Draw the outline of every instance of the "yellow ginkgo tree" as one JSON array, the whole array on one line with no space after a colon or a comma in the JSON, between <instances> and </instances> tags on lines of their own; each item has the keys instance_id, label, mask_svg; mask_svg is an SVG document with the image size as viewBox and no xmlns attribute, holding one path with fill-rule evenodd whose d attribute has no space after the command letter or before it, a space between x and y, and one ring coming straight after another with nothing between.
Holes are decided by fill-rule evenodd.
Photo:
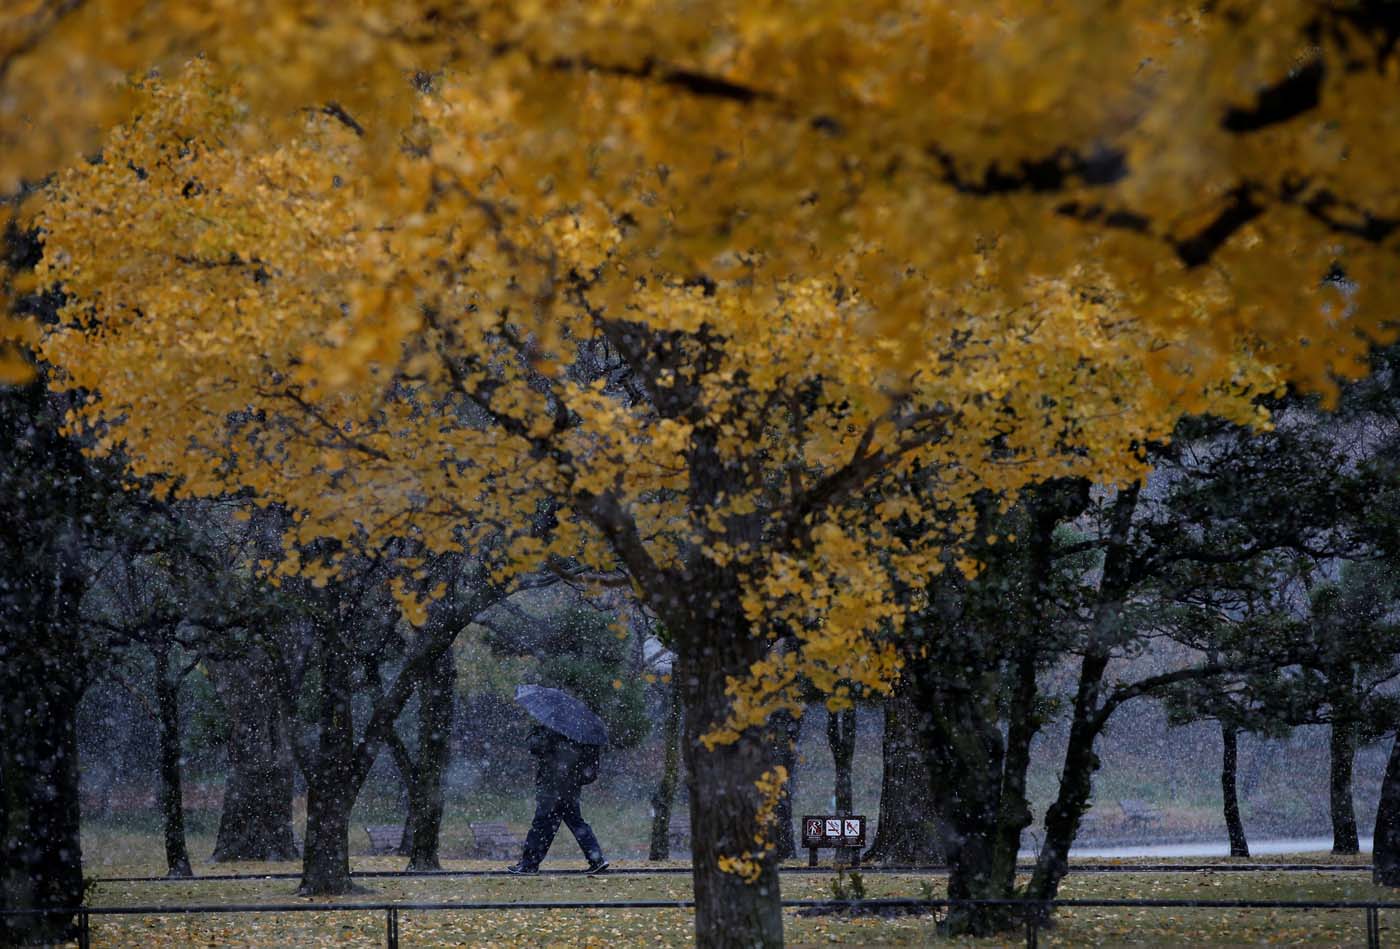
<instances>
[{"instance_id":1,"label":"yellow ginkgo tree","mask_svg":"<svg viewBox=\"0 0 1400 949\"><path fill-rule=\"evenodd\" d=\"M699 941L706 945L780 945L779 883L764 827L782 778L757 727L774 708L794 706L799 676L843 702L853 684L879 691L895 676L905 597L953 561L979 491L1006 496L1056 476L1127 482L1144 473L1139 445L1167 437L1181 412L1207 411L1252 422L1254 396L1281 384L1269 344L1225 349L1213 333L1224 299L1211 285L1176 284L1166 319L1133 281L1090 254L1042 274L1019 259L1024 235L984 218L954 264L918 248L896 202L883 226L870 201L900 180L840 164L850 213L809 219L838 192L791 198L789 213L811 231L803 236L731 167L750 149L777 176L776 143L758 139L790 106L717 96L701 77L566 57L523 26L514 50L421 78L396 139L369 134L370 117L342 105L263 125L238 76L206 60L136 89L132 117L106 138L99 157L56 175L37 215L47 250L38 276L67 300L39 347L55 385L86 394L70 421L182 495L244 490L293 510L300 540L404 537L435 552L473 548L490 536L497 575L550 566L624 573L674 637L687 740ZM659 162L667 120L707 137L728 126L729 142ZM742 17L728 54L747 64L772 24ZM555 100L533 99L509 77L530 67L557 85ZM564 16L558 37L585 40L596 26ZM800 152L811 123L794 124L790 145ZM822 18L792 41L819 43ZM420 617L425 604L404 591L405 614ZM755 232L748 206L774 228ZM284 571L334 570L287 561ZM727 200L708 175L735 186ZM505 27L483 16L481 34Z\"/></svg>"},{"instance_id":2,"label":"yellow ginkgo tree","mask_svg":"<svg viewBox=\"0 0 1400 949\"><path fill-rule=\"evenodd\" d=\"M1367 337L1386 334L1400 288L1400 193L1390 164L1399 135L1397 19L1391 3L1336 0L1183 4L1170 0L1095 1L1053 6L1022 0L877 0L872 3L662 0L559 3L289 0L18 0L0 10L0 194L23 196L29 184L92 153L133 102L128 77L176 71L193 55L233 77L246 110L230 118L229 139L289 140L306 108L342 118L366 139L356 161L368 199L387 220L416 214L425 194L396 170L409 125L419 87L435 87L446 137L431 148L474 192L494 175L515 185L516 208L531 215L555 203L599 200L637 232L610 252L621 262L666 261L668 272L734 278L747 266L772 279L831 274L853 249L874 254L841 281L860 291L882 333L902 340L902 359L921 361L923 295L904 275L911 265L936 286L955 283L988 252L999 263L987 290L1019 306L1030 275L1054 278L1087 259L1100 263L1146 326L1170 333L1193 329L1202 355L1228 361L1243 342L1299 380L1326 387L1330 371L1360 372ZM377 351L385 325L361 320L345 368ZM34 328L20 320L6 333L32 343ZM10 379L25 371L12 349L2 368Z\"/></svg>"}]
</instances>

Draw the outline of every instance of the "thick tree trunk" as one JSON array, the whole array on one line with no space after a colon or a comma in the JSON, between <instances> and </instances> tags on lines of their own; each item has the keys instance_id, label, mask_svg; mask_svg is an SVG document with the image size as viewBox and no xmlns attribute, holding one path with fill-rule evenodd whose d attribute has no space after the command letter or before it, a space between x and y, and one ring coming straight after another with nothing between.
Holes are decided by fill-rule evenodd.
<instances>
[{"instance_id":1,"label":"thick tree trunk","mask_svg":"<svg viewBox=\"0 0 1400 949\"><path fill-rule=\"evenodd\" d=\"M1250 857L1248 844L1240 812L1237 789L1238 737L1237 729L1223 723L1221 727L1223 744L1221 778L1223 809L1232 857Z\"/></svg>"},{"instance_id":2,"label":"thick tree trunk","mask_svg":"<svg viewBox=\"0 0 1400 949\"><path fill-rule=\"evenodd\" d=\"M267 656L257 649L235 661L209 663L213 681L231 722L227 750L229 765L213 857L214 862L291 860L299 856L292 826L294 765L287 726L279 703L266 701L275 685Z\"/></svg>"},{"instance_id":3,"label":"thick tree trunk","mask_svg":"<svg viewBox=\"0 0 1400 949\"><path fill-rule=\"evenodd\" d=\"M456 675L454 656L449 649L430 668L420 686L418 725L419 752L409 791L410 808L404 837L410 870L440 870L439 849L444 802L442 780L449 761Z\"/></svg>"},{"instance_id":4,"label":"thick tree trunk","mask_svg":"<svg viewBox=\"0 0 1400 949\"><path fill-rule=\"evenodd\" d=\"M797 842L794 832L794 819L792 798L802 723L801 717L785 710L773 714L769 724L777 764L785 769L788 777L780 793L775 810L772 840L775 850L775 858L780 861L794 858L797 853Z\"/></svg>"},{"instance_id":5,"label":"thick tree trunk","mask_svg":"<svg viewBox=\"0 0 1400 949\"><path fill-rule=\"evenodd\" d=\"M81 856L77 714L83 688L84 660L78 633L78 608L86 583L79 528L70 523L54 527L49 537L25 537L17 529L24 523L13 496L0 500L0 575L0 909L39 910L79 906L84 898ZM72 913L0 918L0 945L58 942L71 936L75 927ZM13 453L11 465L54 464L59 451L77 452L70 446L48 447L21 439L19 447L10 439L15 424L24 429L27 418L6 418L0 405L0 450ZM72 518L80 512L76 498L44 501L70 505ZM34 398L33 386L24 393Z\"/></svg>"},{"instance_id":6,"label":"thick tree trunk","mask_svg":"<svg viewBox=\"0 0 1400 949\"><path fill-rule=\"evenodd\" d=\"M1333 836L1332 853L1337 854L1359 854L1359 841L1353 794L1353 771L1356 748L1356 725L1351 722L1334 722L1331 727L1330 746L1330 812Z\"/></svg>"},{"instance_id":7,"label":"thick tree trunk","mask_svg":"<svg viewBox=\"0 0 1400 949\"><path fill-rule=\"evenodd\" d=\"M37 909L78 906L84 899L79 831L79 809L76 716L80 696L78 647L73 631L38 622L22 627L7 618L0 633L0 909ZM65 915L0 918L0 945L57 942L72 935L73 915Z\"/></svg>"},{"instance_id":8,"label":"thick tree trunk","mask_svg":"<svg viewBox=\"0 0 1400 949\"><path fill-rule=\"evenodd\" d=\"M350 874L348 849L349 821L355 794L346 790L343 784L335 784L319 774L308 786L306 838L303 860L303 874L298 893L305 896L346 894L355 890Z\"/></svg>"},{"instance_id":9,"label":"thick tree trunk","mask_svg":"<svg viewBox=\"0 0 1400 949\"><path fill-rule=\"evenodd\" d=\"M302 895L338 895L354 890L349 867L349 818L360 784L355 767L355 740L350 697L350 666L345 645L335 635L321 635L320 640L320 733L314 768L306 775L308 787L307 818L302 881L298 892Z\"/></svg>"},{"instance_id":10,"label":"thick tree trunk","mask_svg":"<svg viewBox=\"0 0 1400 949\"><path fill-rule=\"evenodd\" d=\"M930 797L943 822L943 835L949 867L948 895L950 899L1004 899L1012 897L1016 855L997 852L1005 749L997 718L998 674L993 670L970 675L963 666L943 681L934 670L949 656L906 665L919 706L928 717L927 772L930 776ZM1015 925L1006 912L986 907L958 907L950 911L944 927L954 934L989 935Z\"/></svg>"},{"instance_id":11,"label":"thick tree trunk","mask_svg":"<svg viewBox=\"0 0 1400 949\"><path fill-rule=\"evenodd\" d=\"M674 679L668 693L667 710L663 725L663 772L651 799L653 814L648 859L654 861L667 860L670 856L669 835L670 821L675 793L678 783L682 710L681 705L681 691L678 683Z\"/></svg>"},{"instance_id":12,"label":"thick tree trunk","mask_svg":"<svg viewBox=\"0 0 1400 949\"><path fill-rule=\"evenodd\" d=\"M1392 740L1392 746L1382 784L1373 837L1373 884L1400 888L1400 733Z\"/></svg>"},{"instance_id":13,"label":"thick tree trunk","mask_svg":"<svg viewBox=\"0 0 1400 949\"><path fill-rule=\"evenodd\" d=\"M724 721L729 707L726 677L744 673L761 654L761 643L753 640L737 609L724 618L732 625L725 633L714 630L724 619L711 617L691 635L678 637L677 676L681 690L685 727L684 751L691 808L696 941L707 949L776 949L783 944L780 886L774 854L757 846L754 837L760 831L761 803L756 782L776 764L763 728L749 728L735 741L707 748L701 739Z\"/></svg>"},{"instance_id":14,"label":"thick tree trunk","mask_svg":"<svg viewBox=\"0 0 1400 949\"><path fill-rule=\"evenodd\" d=\"M180 684L171 668L171 644L163 637L153 649L159 733L159 794L164 826L164 841L168 877L188 877L192 875L185 834L181 764L182 752L179 719L178 694ZM165 637L165 630L157 634Z\"/></svg>"},{"instance_id":15,"label":"thick tree trunk","mask_svg":"<svg viewBox=\"0 0 1400 949\"><path fill-rule=\"evenodd\" d=\"M924 865L941 863L945 859L935 810L929 796L930 777L923 748L921 714L913 701L907 678L901 678L883 704L884 729L882 741L882 779L876 836L863 858L864 862L894 865Z\"/></svg>"}]
</instances>

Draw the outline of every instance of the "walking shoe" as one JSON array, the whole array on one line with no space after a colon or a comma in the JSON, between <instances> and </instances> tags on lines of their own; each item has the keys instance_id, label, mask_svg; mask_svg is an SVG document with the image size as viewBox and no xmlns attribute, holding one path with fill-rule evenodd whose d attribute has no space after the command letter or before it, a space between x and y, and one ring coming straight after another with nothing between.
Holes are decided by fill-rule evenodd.
<instances>
[{"instance_id":1,"label":"walking shoe","mask_svg":"<svg viewBox=\"0 0 1400 949\"><path fill-rule=\"evenodd\" d=\"M537 867L529 867L520 863L518 863L507 868L506 872L513 875L538 875L540 871Z\"/></svg>"},{"instance_id":2,"label":"walking shoe","mask_svg":"<svg viewBox=\"0 0 1400 949\"><path fill-rule=\"evenodd\" d=\"M608 861L599 859L598 861L590 861L587 870L584 872L588 875L595 875L606 871L610 865Z\"/></svg>"}]
</instances>

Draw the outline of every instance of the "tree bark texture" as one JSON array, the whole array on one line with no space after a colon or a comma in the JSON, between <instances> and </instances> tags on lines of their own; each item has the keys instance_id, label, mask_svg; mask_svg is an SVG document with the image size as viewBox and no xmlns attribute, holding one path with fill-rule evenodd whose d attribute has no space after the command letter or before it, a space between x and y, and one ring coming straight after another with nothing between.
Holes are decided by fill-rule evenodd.
<instances>
[{"instance_id":1,"label":"tree bark texture","mask_svg":"<svg viewBox=\"0 0 1400 949\"><path fill-rule=\"evenodd\" d=\"M715 634L716 617L677 639L676 673L681 691L684 720L684 749L691 813L696 940L705 949L776 949L783 944L780 886L774 854L756 846L754 836L761 827L761 800L755 783L777 763L764 729L749 728L734 742L706 747L701 739L723 722L729 706L726 677L740 674L762 655L763 643L751 634L736 604L723 619L732 625L729 633ZM725 865L732 859L746 860L753 871L746 876ZM697 609L697 620L705 614Z\"/></svg>"},{"instance_id":2,"label":"tree bark texture","mask_svg":"<svg viewBox=\"0 0 1400 949\"><path fill-rule=\"evenodd\" d=\"M256 648L236 661L208 663L215 687L231 723L227 747L228 771L213 857L214 862L291 860L299 856L293 829L294 764L287 723L280 704L266 699L275 687L268 657Z\"/></svg>"},{"instance_id":3,"label":"tree bark texture","mask_svg":"<svg viewBox=\"0 0 1400 949\"><path fill-rule=\"evenodd\" d=\"M651 797L652 819L648 859L654 861L667 860L670 856L669 832L672 811L679 774L681 727L681 691L674 679L667 694L667 709L662 731L663 751L663 768L661 777Z\"/></svg>"},{"instance_id":4,"label":"tree bark texture","mask_svg":"<svg viewBox=\"0 0 1400 949\"><path fill-rule=\"evenodd\" d=\"M892 694L883 702L882 776L876 835L863 858L863 862L896 865L925 865L942 863L945 859L936 811L929 795L931 776L928 771L920 711L914 702L908 679L903 677L895 684Z\"/></svg>"},{"instance_id":5,"label":"tree bark texture","mask_svg":"<svg viewBox=\"0 0 1400 949\"><path fill-rule=\"evenodd\" d=\"M349 818L360 784L355 771L355 741L351 702L351 670L349 648L334 633L324 633L320 638L319 737L314 766L306 776L308 789L306 835L303 863L303 875L299 891L300 895L337 895L351 892L353 888L349 866Z\"/></svg>"},{"instance_id":6,"label":"tree bark texture","mask_svg":"<svg viewBox=\"0 0 1400 949\"><path fill-rule=\"evenodd\" d=\"M1373 839L1373 882L1379 886L1400 887L1400 733L1392 741L1392 746L1382 783Z\"/></svg>"},{"instance_id":7,"label":"tree bark texture","mask_svg":"<svg viewBox=\"0 0 1400 949\"><path fill-rule=\"evenodd\" d=\"M1232 857L1249 857L1248 843L1240 812L1237 787L1238 757L1238 730L1222 722L1221 728L1223 745L1221 775L1223 809Z\"/></svg>"},{"instance_id":8,"label":"tree bark texture","mask_svg":"<svg viewBox=\"0 0 1400 949\"><path fill-rule=\"evenodd\" d=\"M1330 813L1333 837L1332 854L1359 854L1359 843L1353 793L1353 771L1356 748L1356 725L1350 721L1333 721L1329 743L1330 757Z\"/></svg>"},{"instance_id":9,"label":"tree bark texture","mask_svg":"<svg viewBox=\"0 0 1400 949\"><path fill-rule=\"evenodd\" d=\"M451 650L446 650L432 665L420 685L418 716L418 758L411 772L413 779L409 788L409 811L404 837L410 870L438 870L441 828L444 805L443 776L450 760L450 742L454 710L455 662Z\"/></svg>"},{"instance_id":10,"label":"tree bark texture","mask_svg":"<svg viewBox=\"0 0 1400 949\"><path fill-rule=\"evenodd\" d=\"M168 877L190 877L192 873L188 852L184 821L181 759L182 755L178 696L180 684L177 671L172 668L172 645L163 629L152 651L155 662L155 682L158 714L159 748L159 797L163 820L164 843Z\"/></svg>"},{"instance_id":11,"label":"tree bark texture","mask_svg":"<svg viewBox=\"0 0 1400 949\"><path fill-rule=\"evenodd\" d=\"M943 823L943 838L950 870L948 889L949 899L1005 899L1014 896L1015 851L1007 855L998 850L1006 746L998 722L999 677L994 668L968 674L973 665L956 665L946 678L936 671L959 650L944 650L939 656L906 665L917 705L927 717L926 771L930 776L930 798ZM951 911L945 924L950 933L988 935L1008 928L1015 923L1005 911L985 907L958 907Z\"/></svg>"}]
</instances>

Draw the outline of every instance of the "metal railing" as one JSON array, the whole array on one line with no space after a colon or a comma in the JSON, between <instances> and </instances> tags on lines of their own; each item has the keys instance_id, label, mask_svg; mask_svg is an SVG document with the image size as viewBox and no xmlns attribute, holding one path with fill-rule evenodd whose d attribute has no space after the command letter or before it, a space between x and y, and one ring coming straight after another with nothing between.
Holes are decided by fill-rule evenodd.
<instances>
[{"instance_id":1,"label":"metal railing","mask_svg":"<svg viewBox=\"0 0 1400 949\"><path fill-rule=\"evenodd\" d=\"M143 916L228 915L252 913L384 913L386 949L399 949L399 914L405 912L450 912L589 909L594 910L650 909L694 909L695 900L627 900L621 901L553 901L523 902L501 901L416 903L407 902L212 904L82 907L63 909L0 910L0 917L41 916L76 917L79 949L91 949L91 925L93 916ZM864 913L891 910L927 909L932 912L979 907L1002 908L1023 919L1027 949L1037 949L1040 930L1050 924L1054 910L1075 908L1136 909L1355 910L1364 912L1367 947L1380 949L1380 910L1400 910L1400 902L1324 900L1057 899L1053 900L1006 899L961 900L909 898L864 899L860 900L784 900L781 905L786 909L859 910Z\"/></svg>"},{"instance_id":2,"label":"metal railing","mask_svg":"<svg viewBox=\"0 0 1400 949\"><path fill-rule=\"evenodd\" d=\"M1115 863L1082 863L1070 865L1069 874L1152 873L1199 873L1306 872L1371 873L1371 864L1310 863L1273 864L1187 863L1137 864ZM244 880L297 880L303 876L300 871L275 871L267 872L195 874L190 876L126 876L93 878L98 883L167 883L214 882ZM862 864L859 868L827 866L813 868L799 865L781 866L777 870L784 875L833 875L854 869L865 875L891 874L896 875L946 875L951 868L943 864ZM463 878L512 876L506 869L449 868L437 870L357 870L350 873L353 878L377 879L386 878ZM692 866L662 866L612 867L607 872L611 876L686 875L692 874ZM579 869L549 868L540 870L540 876L578 876ZM1036 867L1033 863L1018 864L1018 872L1029 873Z\"/></svg>"}]
</instances>

